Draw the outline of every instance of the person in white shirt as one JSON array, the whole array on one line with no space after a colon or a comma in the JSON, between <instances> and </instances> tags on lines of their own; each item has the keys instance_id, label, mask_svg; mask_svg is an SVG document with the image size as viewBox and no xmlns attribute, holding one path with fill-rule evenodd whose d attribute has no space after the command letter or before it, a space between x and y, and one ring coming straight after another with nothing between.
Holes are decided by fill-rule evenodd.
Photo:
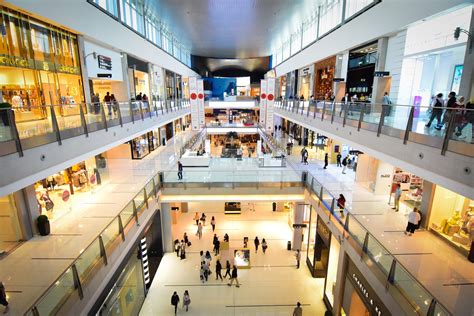
<instances>
[{"instance_id":1,"label":"person in white shirt","mask_svg":"<svg viewBox=\"0 0 474 316\"><path fill-rule=\"evenodd\" d=\"M408 223L406 228L405 235L411 236L414 232L421 218L420 214L417 212L417 208L414 208L408 215Z\"/></svg>"}]
</instances>

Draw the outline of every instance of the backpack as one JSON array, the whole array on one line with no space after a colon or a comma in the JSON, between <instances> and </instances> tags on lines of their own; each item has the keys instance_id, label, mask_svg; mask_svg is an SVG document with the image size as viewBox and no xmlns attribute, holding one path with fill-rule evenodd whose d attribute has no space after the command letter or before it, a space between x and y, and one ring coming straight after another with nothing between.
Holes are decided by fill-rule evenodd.
<instances>
[{"instance_id":1,"label":"backpack","mask_svg":"<svg viewBox=\"0 0 474 316\"><path fill-rule=\"evenodd\" d=\"M347 165L347 160L345 157L342 162L342 165L345 166Z\"/></svg>"}]
</instances>

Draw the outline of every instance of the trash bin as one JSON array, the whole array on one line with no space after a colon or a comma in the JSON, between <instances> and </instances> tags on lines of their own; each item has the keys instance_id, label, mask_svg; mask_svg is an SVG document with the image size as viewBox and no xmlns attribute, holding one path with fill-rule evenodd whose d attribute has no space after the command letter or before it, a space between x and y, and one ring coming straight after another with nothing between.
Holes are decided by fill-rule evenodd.
<instances>
[{"instance_id":1,"label":"trash bin","mask_svg":"<svg viewBox=\"0 0 474 316\"><path fill-rule=\"evenodd\" d=\"M272 205L272 209L274 213L276 210L277 205L276 202L273 202Z\"/></svg>"},{"instance_id":2,"label":"trash bin","mask_svg":"<svg viewBox=\"0 0 474 316\"><path fill-rule=\"evenodd\" d=\"M291 250L292 246L291 248L291 241L288 241L287 246L287 250Z\"/></svg>"}]
</instances>

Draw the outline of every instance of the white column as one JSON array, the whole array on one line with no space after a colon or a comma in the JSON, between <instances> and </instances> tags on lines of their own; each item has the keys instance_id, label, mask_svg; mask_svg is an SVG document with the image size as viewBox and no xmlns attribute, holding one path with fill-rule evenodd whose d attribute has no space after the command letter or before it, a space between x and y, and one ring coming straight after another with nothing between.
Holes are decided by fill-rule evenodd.
<instances>
[{"instance_id":1,"label":"white column","mask_svg":"<svg viewBox=\"0 0 474 316\"><path fill-rule=\"evenodd\" d=\"M372 98L371 103L381 103L384 93L384 92L388 92L389 88L390 80L388 77L374 77L372 92ZM387 53L388 41L388 37L383 37L378 40L377 49L377 57L375 71L385 71Z\"/></svg>"},{"instance_id":2,"label":"white column","mask_svg":"<svg viewBox=\"0 0 474 316\"><path fill-rule=\"evenodd\" d=\"M474 97L474 83L472 78L474 73L473 69L474 67L474 8L473 6L471 17L470 27L469 31L471 35L466 44L466 48L464 60L464 64L463 71L460 84L459 93L460 96L464 96L466 99L465 103L471 99L471 97Z\"/></svg>"},{"instance_id":3,"label":"white column","mask_svg":"<svg viewBox=\"0 0 474 316\"><path fill-rule=\"evenodd\" d=\"M305 203L297 203L294 210L293 215L293 224L303 224L304 218ZM294 231L292 245L292 249L295 250L301 250L302 246L303 236L303 230L301 227L297 227L293 229Z\"/></svg>"},{"instance_id":4,"label":"white column","mask_svg":"<svg viewBox=\"0 0 474 316\"><path fill-rule=\"evenodd\" d=\"M173 246L172 227L171 208L169 203L161 203L161 216L163 244L163 251L166 252L172 252L174 251Z\"/></svg>"},{"instance_id":5,"label":"white column","mask_svg":"<svg viewBox=\"0 0 474 316\"><path fill-rule=\"evenodd\" d=\"M80 67L81 71L81 76L83 84L84 100L87 104L91 102L91 95L87 70L85 59L85 55L84 38L82 35L77 35L77 39L79 54Z\"/></svg>"},{"instance_id":6,"label":"white column","mask_svg":"<svg viewBox=\"0 0 474 316\"><path fill-rule=\"evenodd\" d=\"M348 259L344 250L343 244L341 244L339 255L337 271L336 283L334 291L334 296L333 309L332 311L333 315L340 315L340 311L342 306L343 298L343 294L345 282L345 274L347 269Z\"/></svg>"}]
</instances>

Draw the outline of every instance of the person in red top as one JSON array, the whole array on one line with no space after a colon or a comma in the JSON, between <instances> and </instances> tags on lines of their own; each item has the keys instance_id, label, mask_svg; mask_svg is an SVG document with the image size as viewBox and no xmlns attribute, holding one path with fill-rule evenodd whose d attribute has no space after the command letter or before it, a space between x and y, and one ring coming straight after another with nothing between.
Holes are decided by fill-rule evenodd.
<instances>
[{"instance_id":1,"label":"person in red top","mask_svg":"<svg viewBox=\"0 0 474 316\"><path fill-rule=\"evenodd\" d=\"M339 208L340 214L341 212L341 217L344 216L344 209L346 200L343 194L340 194L338 199L337 200L337 205Z\"/></svg>"}]
</instances>

